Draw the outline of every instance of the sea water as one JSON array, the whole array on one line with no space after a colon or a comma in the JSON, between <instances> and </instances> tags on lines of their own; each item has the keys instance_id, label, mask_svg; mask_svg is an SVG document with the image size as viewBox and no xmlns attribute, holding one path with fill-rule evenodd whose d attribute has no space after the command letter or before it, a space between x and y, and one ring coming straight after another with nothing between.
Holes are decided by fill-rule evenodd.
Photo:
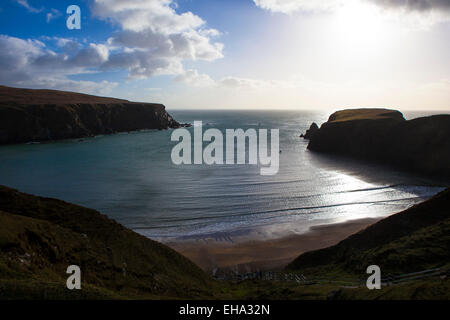
<instances>
[{"instance_id":1,"label":"sea water","mask_svg":"<svg viewBox=\"0 0 450 320\"><path fill-rule=\"evenodd\" d=\"M42 144L4 146L0 147L0 184L15 188L27 193L61 199L98 210L128 227L154 239L166 241L212 237L232 241L245 236L271 238L307 231L310 226L371 217L383 217L402 210L428 198L443 189L441 182L382 166L335 156L314 153L307 150L307 141L299 137L314 122L321 124L327 120L329 112L299 111L178 111L168 111L180 122L203 121L204 129L215 128L222 130L240 128L245 130L249 128L279 129L280 139L279 172L273 176L261 176L259 165L174 165L171 160L171 151L176 142L171 142L172 130L162 131L151 130ZM425 114L419 113L404 113L410 118Z\"/></svg>"}]
</instances>

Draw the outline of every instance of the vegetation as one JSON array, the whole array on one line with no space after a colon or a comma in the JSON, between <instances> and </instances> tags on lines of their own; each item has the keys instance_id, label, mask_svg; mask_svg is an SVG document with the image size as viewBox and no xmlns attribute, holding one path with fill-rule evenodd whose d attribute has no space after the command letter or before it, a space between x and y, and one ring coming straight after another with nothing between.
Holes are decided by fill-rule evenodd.
<instances>
[{"instance_id":1,"label":"vegetation","mask_svg":"<svg viewBox=\"0 0 450 320\"><path fill-rule=\"evenodd\" d=\"M397 272L418 271L436 266L448 270L449 265L450 221L449 216L450 190L444 191L431 200L382 221L352 236L333 247L304 254L289 265L287 271L305 275L309 281L303 283L262 280L230 281L217 281L208 276L194 264L170 248L133 232L94 210L56 200L28 195L0 185L0 299L325 299L329 298L342 299L449 299L449 278L436 278L414 281L369 292L364 286L352 288L347 286L360 282L365 276L365 268L371 264L379 264L383 272ZM82 273L82 290L69 291L66 287L66 268L73 264L80 266Z\"/></svg>"},{"instance_id":2,"label":"vegetation","mask_svg":"<svg viewBox=\"0 0 450 320\"><path fill-rule=\"evenodd\" d=\"M389 119L393 119L403 121L405 120L403 116L399 111L379 108L380 109L372 108L370 109L366 108L361 109L349 109L338 111L332 114L327 122L339 122L357 120L370 120Z\"/></svg>"},{"instance_id":3,"label":"vegetation","mask_svg":"<svg viewBox=\"0 0 450 320\"><path fill-rule=\"evenodd\" d=\"M338 267L351 273L363 273L367 266L374 264L378 265L386 272L399 272L403 273L417 271L437 266L442 266L450 262L450 189L447 189L426 202L414 206L402 212L389 217L351 236L334 246L320 250L309 252L302 255L286 267L291 270L304 270L310 268L326 267L330 266L334 268Z\"/></svg>"},{"instance_id":4,"label":"vegetation","mask_svg":"<svg viewBox=\"0 0 450 320\"><path fill-rule=\"evenodd\" d=\"M216 283L194 264L173 250L157 242L153 241L126 228L96 211L57 200L31 196L6 187L0 187L0 278L3 297L21 296L24 289L32 297L40 294L59 297L58 292L63 292L62 298L75 296L65 288L67 275L66 268L70 265L79 265L82 271L83 284L88 284L82 290L87 297L110 298L110 297L147 298L199 298L210 297ZM33 288L30 292L25 288Z\"/></svg>"}]
</instances>

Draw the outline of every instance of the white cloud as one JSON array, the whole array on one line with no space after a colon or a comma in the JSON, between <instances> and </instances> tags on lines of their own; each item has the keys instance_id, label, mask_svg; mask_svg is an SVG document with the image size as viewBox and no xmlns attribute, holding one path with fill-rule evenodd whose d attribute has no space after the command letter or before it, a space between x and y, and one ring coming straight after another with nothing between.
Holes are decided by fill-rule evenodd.
<instances>
[{"instance_id":1,"label":"white cloud","mask_svg":"<svg viewBox=\"0 0 450 320\"><path fill-rule=\"evenodd\" d=\"M276 85L274 82L255 79L235 77L231 76L228 76L218 81L217 84L222 87L229 88L248 88L257 89L271 87Z\"/></svg>"},{"instance_id":2,"label":"white cloud","mask_svg":"<svg viewBox=\"0 0 450 320\"><path fill-rule=\"evenodd\" d=\"M38 9L30 5L27 0L16 0L17 3L24 7L30 12L34 13L38 13L43 11L43 9Z\"/></svg>"},{"instance_id":3,"label":"white cloud","mask_svg":"<svg viewBox=\"0 0 450 320\"><path fill-rule=\"evenodd\" d=\"M157 33L172 34L199 28L206 23L204 20L190 12L179 14L171 7L173 0L94 0L92 8L94 14L99 17L121 25L124 30L141 31L149 28Z\"/></svg>"},{"instance_id":4,"label":"white cloud","mask_svg":"<svg viewBox=\"0 0 450 320\"><path fill-rule=\"evenodd\" d=\"M411 28L426 28L437 23L450 20L450 0L253 0L256 6L269 11L287 14L292 14L300 12L335 12L352 6L373 5L384 11L386 18L393 21L398 20L402 21Z\"/></svg>"},{"instance_id":5,"label":"white cloud","mask_svg":"<svg viewBox=\"0 0 450 320\"><path fill-rule=\"evenodd\" d=\"M63 15L62 14L59 10L52 8L49 10L47 10L43 7L39 9L36 8L29 4L28 0L15 0L18 4L27 9L27 11L31 12L32 13L45 13L46 21L48 23L49 23L53 20Z\"/></svg>"},{"instance_id":6,"label":"white cloud","mask_svg":"<svg viewBox=\"0 0 450 320\"><path fill-rule=\"evenodd\" d=\"M199 74L197 70L190 69L179 75L175 78L175 82L179 82L187 84L194 87L211 87L215 85L216 85L216 83L209 75L203 74Z\"/></svg>"},{"instance_id":7,"label":"white cloud","mask_svg":"<svg viewBox=\"0 0 450 320\"><path fill-rule=\"evenodd\" d=\"M347 3L354 0L274 0L253 0L257 6L267 10L289 14L290 13L302 11L327 11L334 10ZM361 3L370 2L378 6L390 9L402 9L408 11L418 11L422 12L431 11L450 11L450 0L356 0Z\"/></svg>"},{"instance_id":8,"label":"white cloud","mask_svg":"<svg viewBox=\"0 0 450 320\"><path fill-rule=\"evenodd\" d=\"M112 93L114 89L118 86L118 83L106 81L104 80L100 82L86 81L77 81L64 78L39 78L32 81L24 81L18 85L22 87L33 88L39 89L39 88L60 90L84 93L98 95L108 95Z\"/></svg>"},{"instance_id":9,"label":"white cloud","mask_svg":"<svg viewBox=\"0 0 450 320\"><path fill-rule=\"evenodd\" d=\"M197 70L191 69L184 72L175 78L175 82L180 82L195 87L219 88L226 89L252 89L256 90L260 89L279 88L291 88L298 85L297 81L270 81L257 79L229 76L216 80L212 79L209 75L199 73Z\"/></svg>"},{"instance_id":10,"label":"white cloud","mask_svg":"<svg viewBox=\"0 0 450 320\"><path fill-rule=\"evenodd\" d=\"M67 79L69 75L114 70L128 70L128 79L141 79L161 75L172 75L181 76L185 73L183 65L184 61L213 61L223 57L223 44L213 39L221 34L218 30L207 28L204 20L191 12L176 13L174 0L92 0L92 13L97 17L118 26L118 30L103 44L95 43L84 45L73 39L42 37L43 42L52 41L56 44L57 52L52 51L43 43L37 40L26 40L0 35L0 66L2 70L0 82L11 85L27 83L34 85L39 83L54 87L58 84L66 86L75 84ZM47 23L58 16L60 12L52 8L47 14ZM25 0L16 1L29 10L34 10ZM84 83L80 82L80 89L89 87Z\"/></svg>"},{"instance_id":11,"label":"white cloud","mask_svg":"<svg viewBox=\"0 0 450 320\"><path fill-rule=\"evenodd\" d=\"M301 11L311 12L324 11L328 11L333 10L343 4L345 2L342 0L253 0L256 5L261 8L275 12L279 12L283 13L288 14Z\"/></svg>"},{"instance_id":12,"label":"white cloud","mask_svg":"<svg viewBox=\"0 0 450 320\"><path fill-rule=\"evenodd\" d=\"M130 79L140 79L162 74L171 75L183 74L183 60L189 60L195 61L199 60L212 61L223 57L223 45L219 42L213 42L213 38L220 35L219 31L205 27L205 21L191 12L177 13L173 7L175 3L171 0L94 0L92 8L95 16L120 26L121 30L115 33L107 42L112 50L109 61L102 66L103 69L128 69Z\"/></svg>"},{"instance_id":13,"label":"white cloud","mask_svg":"<svg viewBox=\"0 0 450 320\"><path fill-rule=\"evenodd\" d=\"M46 15L46 19L47 23L48 23L52 22L50 21L57 18L61 16L62 16L61 12L56 9L52 8Z\"/></svg>"},{"instance_id":14,"label":"white cloud","mask_svg":"<svg viewBox=\"0 0 450 320\"><path fill-rule=\"evenodd\" d=\"M70 55L66 53L56 53L48 49L46 45L42 41L36 40L25 40L0 34L0 68L2 71L0 74L0 83L7 85L35 88L49 88L91 93L104 94L109 92L118 84L105 81L98 83L90 81L77 81L69 79L68 76L90 72L89 68L98 66L106 61L109 53L107 48L103 45L91 44L86 47L81 47ZM58 39L62 42L67 44L70 40L65 40Z\"/></svg>"}]
</instances>

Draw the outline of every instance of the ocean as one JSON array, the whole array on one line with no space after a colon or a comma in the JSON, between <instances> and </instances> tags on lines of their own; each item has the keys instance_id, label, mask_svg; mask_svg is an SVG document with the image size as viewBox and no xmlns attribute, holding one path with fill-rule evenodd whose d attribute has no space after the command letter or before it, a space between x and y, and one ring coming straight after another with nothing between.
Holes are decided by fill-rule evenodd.
<instances>
[{"instance_id":1,"label":"ocean","mask_svg":"<svg viewBox=\"0 0 450 320\"><path fill-rule=\"evenodd\" d=\"M41 144L0 146L0 184L15 188L27 193L60 199L96 209L137 232L160 241L178 241L210 238L228 241L251 238L272 239L292 233L305 233L311 226L372 217L385 217L431 197L442 189L442 182L394 169L341 157L313 153L307 150L307 142L298 136L307 130L313 121L320 124L326 121L331 112L297 111L169 111L181 123L203 120L204 130L211 128L224 129L249 128L280 129L280 151L279 173L272 176L261 176L259 165L174 165L171 160L171 151L176 142L170 142L172 130L162 131L152 130ZM430 114L418 112L404 112L407 118Z\"/></svg>"}]
</instances>

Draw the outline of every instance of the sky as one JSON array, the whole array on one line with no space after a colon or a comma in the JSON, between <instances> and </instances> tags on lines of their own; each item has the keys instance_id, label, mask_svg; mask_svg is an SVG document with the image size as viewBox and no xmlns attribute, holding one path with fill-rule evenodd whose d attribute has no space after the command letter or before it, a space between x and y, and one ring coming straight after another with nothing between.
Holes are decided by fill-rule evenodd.
<instances>
[{"instance_id":1,"label":"sky","mask_svg":"<svg viewBox=\"0 0 450 320\"><path fill-rule=\"evenodd\" d=\"M0 5L0 84L18 87L58 89L126 99L134 101L163 103L170 109L331 109L355 107L385 107L406 110L450 110L450 0L78 0L1 0ZM72 4L81 8L81 29L68 30L66 22L69 16L67 9Z\"/></svg>"}]
</instances>

